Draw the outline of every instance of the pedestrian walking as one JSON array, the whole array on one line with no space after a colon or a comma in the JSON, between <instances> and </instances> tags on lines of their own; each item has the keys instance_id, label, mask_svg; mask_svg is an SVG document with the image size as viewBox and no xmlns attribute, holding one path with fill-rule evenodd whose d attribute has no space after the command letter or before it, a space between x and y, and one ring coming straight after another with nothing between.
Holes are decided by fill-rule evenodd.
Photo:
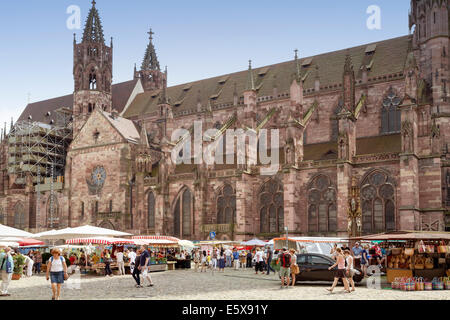
<instances>
[{"instance_id":1,"label":"pedestrian walking","mask_svg":"<svg viewBox=\"0 0 450 320\"><path fill-rule=\"evenodd\" d=\"M136 266L133 268L132 275L132 276L136 283L135 287L138 288L142 288L140 280L140 274L141 274L140 270L141 269ZM134 257L135 261L139 261L140 263L140 257L141 253L140 249L139 249L136 254L133 250L129 253L133 252L137 255Z\"/></svg>"},{"instance_id":2,"label":"pedestrian walking","mask_svg":"<svg viewBox=\"0 0 450 320\"><path fill-rule=\"evenodd\" d=\"M5 296L11 296L8 292L8 288L12 278L14 267L14 262L11 254L11 250L8 246L4 250L4 252L0 254L0 268L2 283L0 296L4 297Z\"/></svg>"},{"instance_id":3,"label":"pedestrian walking","mask_svg":"<svg viewBox=\"0 0 450 320\"><path fill-rule=\"evenodd\" d=\"M203 250L201 254L201 268L200 272L206 272L206 269L208 265L207 256L206 250Z\"/></svg>"},{"instance_id":4,"label":"pedestrian walking","mask_svg":"<svg viewBox=\"0 0 450 320\"><path fill-rule=\"evenodd\" d=\"M275 274L275 270L271 267L271 263L273 258L273 252L270 247L267 247L266 259L267 269L267 275L269 275L271 269Z\"/></svg>"},{"instance_id":5,"label":"pedestrian walking","mask_svg":"<svg viewBox=\"0 0 450 320\"><path fill-rule=\"evenodd\" d=\"M363 248L363 250L361 254L361 263L360 261L362 271L364 275L364 277L368 277L367 274L367 270L369 261L368 256L369 247L368 245L364 245Z\"/></svg>"},{"instance_id":6,"label":"pedestrian walking","mask_svg":"<svg viewBox=\"0 0 450 320\"><path fill-rule=\"evenodd\" d=\"M201 263L201 257L200 253L198 249L196 249L193 255L194 267L194 271L197 272L199 271L199 267Z\"/></svg>"},{"instance_id":7,"label":"pedestrian walking","mask_svg":"<svg viewBox=\"0 0 450 320\"><path fill-rule=\"evenodd\" d=\"M341 278L344 284L345 292L351 293L350 292L348 288L348 283L347 279L345 275L345 258L342 252L341 248L337 248L336 251L336 263L327 269L331 270L337 266L338 268L336 271L333 284L331 288L327 288L328 292L333 292L333 291L337 284L339 280Z\"/></svg>"},{"instance_id":8,"label":"pedestrian walking","mask_svg":"<svg viewBox=\"0 0 450 320\"><path fill-rule=\"evenodd\" d=\"M253 257L251 251L248 251L246 257L246 267L248 268L252 268L252 261Z\"/></svg>"},{"instance_id":9,"label":"pedestrian walking","mask_svg":"<svg viewBox=\"0 0 450 320\"><path fill-rule=\"evenodd\" d=\"M281 254L278 255L278 260L280 264L281 287L282 290L285 286L287 288L289 287L290 279L289 280L291 261L291 255L287 252L287 248L283 246Z\"/></svg>"},{"instance_id":10,"label":"pedestrian walking","mask_svg":"<svg viewBox=\"0 0 450 320\"><path fill-rule=\"evenodd\" d=\"M246 253L245 251L241 251L240 256L240 265L242 269L246 269Z\"/></svg>"},{"instance_id":11,"label":"pedestrian walking","mask_svg":"<svg viewBox=\"0 0 450 320\"><path fill-rule=\"evenodd\" d=\"M64 281L68 279L67 266L65 259L61 254L59 249L53 249L51 252L52 256L49 260L47 266L46 276L47 282L50 278L52 289L52 300L60 300L61 287Z\"/></svg>"},{"instance_id":12,"label":"pedestrian walking","mask_svg":"<svg viewBox=\"0 0 450 320\"><path fill-rule=\"evenodd\" d=\"M233 253L230 248L227 248L225 251L226 263L226 267L232 267L232 257Z\"/></svg>"},{"instance_id":13,"label":"pedestrian walking","mask_svg":"<svg viewBox=\"0 0 450 320\"><path fill-rule=\"evenodd\" d=\"M346 261L346 274L349 284L352 288L350 291L352 292L355 291L355 284L353 278L356 271L354 268L354 259L352 255L351 254L350 250L345 250L344 253Z\"/></svg>"},{"instance_id":14,"label":"pedestrian walking","mask_svg":"<svg viewBox=\"0 0 450 320\"><path fill-rule=\"evenodd\" d=\"M218 259L219 254L217 249L214 248L212 251L212 256L210 258L211 265L212 271L215 271L217 269Z\"/></svg>"},{"instance_id":15,"label":"pedestrian walking","mask_svg":"<svg viewBox=\"0 0 450 320\"><path fill-rule=\"evenodd\" d=\"M124 254L122 251L117 251L116 253L116 257L118 268L121 276L126 274L125 271Z\"/></svg>"},{"instance_id":16,"label":"pedestrian walking","mask_svg":"<svg viewBox=\"0 0 450 320\"><path fill-rule=\"evenodd\" d=\"M292 282L291 286L294 287L296 283L296 276L299 272L299 268L297 262L297 258L296 251L293 249L290 250L291 258L291 276Z\"/></svg>"},{"instance_id":17,"label":"pedestrian walking","mask_svg":"<svg viewBox=\"0 0 450 320\"><path fill-rule=\"evenodd\" d=\"M153 287L154 285L150 275L149 272L150 253L146 250L144 246L141 246L141 250L142 252L140 258L140 264L138 268L139 268L142 274L143 280L143 282L147 279L149 283L148 287Z\"/></svg>"}]
</instances>

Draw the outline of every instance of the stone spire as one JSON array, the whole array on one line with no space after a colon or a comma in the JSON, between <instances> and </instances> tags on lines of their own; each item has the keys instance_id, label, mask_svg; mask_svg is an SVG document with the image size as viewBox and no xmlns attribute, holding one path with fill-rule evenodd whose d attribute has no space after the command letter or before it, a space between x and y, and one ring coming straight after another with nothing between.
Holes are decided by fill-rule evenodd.
<instances>
[{"instance_id":1,"label":"stone spire","mask_svg":"<svg viewBox=\"0 0 450 320\"><path fill-rule=\"evenodd\" d=\"M151 28L149 32L148 31L149 37L149 43L146 50L144 58L142 63L141 70L156 70L160 71L160 66L156 53L155 48L152 41L154 32L153 32Z\"/></svg>"},{"instance_id":2,"label":"stone spire","mask_svg":"<svg viewBox=\"0 0 450 320\"><path fill-rule=\"evenodd\" d=\"M97 8L95 7L96 1L94 0L92 2L92 7L86 20L82 42L88 42L103 43L105 42L104 37L103 30L100 17Z\"/></svg>"},{"instance_id":3,"label":"stone spire","mask_svg":"<svg viewBox=\"0 0 450 320\"><path fill-rule=\"evenodd\" d=\"M352 60L350 55L349 52L347 52L345 60L344 71L344 73L349 74L347 73L352 73L354 71L353 66Z\"/></svg>"},{"instance_id":4,"label":"stone spire","mask_svg":"<svg viewBox=\"0 0 450 320\"><path fill-rule=\"evenodd\" d=\"M296 49L294 50L295 54L295 58L296 70L296 75L297 81L300 81L301 79L301 71L299 62L298 57L298 51L300 50Z\"/></svg>"},{"instance_id":5,"label":"stone spire","mask_svg":"<svg viewBox=\"0 0 450 320\"><path fill-rule=\"evenodd\" d=\"M249 91L254 91L256 90L255 87L254 77L252 69L252 64L251 66L252 61L250 59L249 61L249 66L247 80L246 90Z\"/></svg>"}]
</instances>

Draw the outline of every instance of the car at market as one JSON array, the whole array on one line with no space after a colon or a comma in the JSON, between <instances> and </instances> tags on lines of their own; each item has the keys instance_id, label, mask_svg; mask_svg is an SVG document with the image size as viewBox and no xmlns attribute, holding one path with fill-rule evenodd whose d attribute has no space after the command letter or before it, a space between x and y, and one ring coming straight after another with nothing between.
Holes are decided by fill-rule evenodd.
<instances>
[{"instance_id":1,"label":"car at market","mask_svg":"<svg viewBox=\"0 0 450 320\"><path fill-rule=\"evenodd\" d=\"M296 282L307 281L334 281L334 277L337 267L331 270L328 268L335 264L335 260L327 256L322 254L310 253L305 254L297 254L297 263L299 267L300 273L296 275ZM359 275L355 274L353 278L356 284L357 283L361 282L364 277L360 269L356 268L360 273Z\"/></svg>"}]
</instances>

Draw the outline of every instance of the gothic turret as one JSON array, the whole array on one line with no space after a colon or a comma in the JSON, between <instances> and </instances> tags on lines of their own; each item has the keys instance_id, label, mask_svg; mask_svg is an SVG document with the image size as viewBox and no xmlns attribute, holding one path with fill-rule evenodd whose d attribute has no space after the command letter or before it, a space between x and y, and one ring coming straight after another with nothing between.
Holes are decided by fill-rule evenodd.
<instances>
[{"instance_id":1,"label":"gothic turret","mask_svg":"<svg viewBox=\"0 0 450 320\"><path fill-rule=\"evenodd\" d=\"M74 117L74 131L78 131L96 107L109 112L112 112L112 98L111 94L112 74L112 37L110 47L105 45L103 30L100 17L94 0L86 21L83 36L81 43L77 44L75 34L74 37L74 67L73 71L74 77L74 105L73 109Z\"/></svg>"},{"instance_id":2,"label":"gothic turret","mask_svg":"<svg viewBox=\"0 0 450 320\"><path fill-rule=\"evenodd\" d=\"M154 33L151 28L148 33L149 35L149 43L147 47L141 67L140 72L135 69L134 76L135 79L140 78L145 91L148 91L162 89L166 86L167 78L166 73L161 72L160 65L157 57L155 48L153 42L153 37Z\"/></svg>"}]
</instances>

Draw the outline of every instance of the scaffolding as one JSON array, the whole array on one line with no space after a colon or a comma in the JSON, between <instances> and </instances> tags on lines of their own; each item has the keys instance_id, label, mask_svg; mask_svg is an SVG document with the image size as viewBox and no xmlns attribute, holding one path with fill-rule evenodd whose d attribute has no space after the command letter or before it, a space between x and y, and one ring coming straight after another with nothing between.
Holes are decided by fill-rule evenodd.
<instances>
[{"instance_id":1,"label":"scaffolding","mask_svg":"<svg viewBox=\"0 0 450 320\"><path fill-rule=\"evenodd\" d=\"M27 183L27 177L31 177L34 186L37 194L36 200L38 205L40 193L44 191L50 191L50 208L48 226L53 228L58 218L54 218L54 197L55 185L57 190L62 188L64 174L66 162L66 157L68 148L72 140L72 111L67 108L60 108L52 113L47 113L48 123L39 122L35 122L31 119L19 121L13 126L8 136L8 173L14 176L14 183L18 186L25 186ZM40 222L38 206L36 208L36 220ZM39 228L38 223L35 227Z\"/></svg>"}]
</instances>

